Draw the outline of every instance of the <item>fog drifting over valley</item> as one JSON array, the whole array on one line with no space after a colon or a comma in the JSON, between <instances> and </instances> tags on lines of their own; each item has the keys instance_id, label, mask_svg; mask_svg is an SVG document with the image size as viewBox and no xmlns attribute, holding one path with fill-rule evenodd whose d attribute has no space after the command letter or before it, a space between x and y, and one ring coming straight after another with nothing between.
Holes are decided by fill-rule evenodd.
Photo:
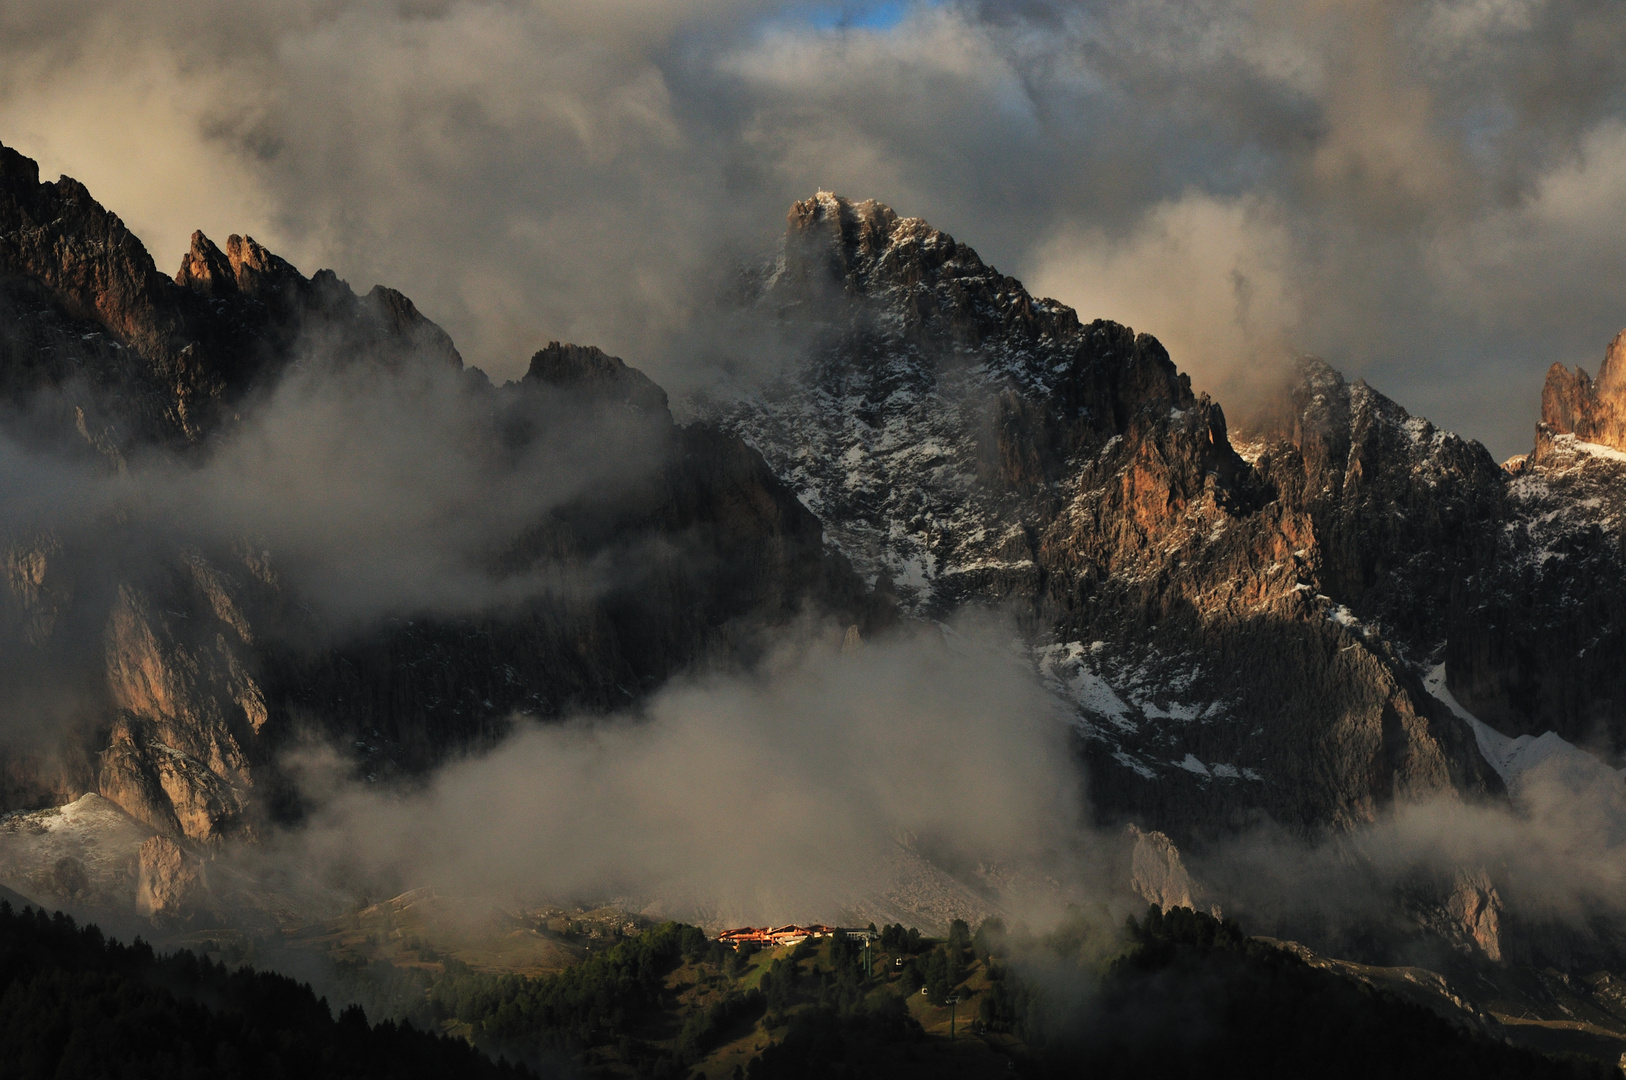
<instances>
[{"instance_id":1,"label":"fog drifting over valley","mask_svg":"<svg viewBox=\"0 0 1626 1080\"><path fill-rule=\"evenodd\" d=\"M900 918L944 927L951 918L1014 910L1041 923L1106 884L1090 875L1097 842L1086 828L1082 781L1060 703L1045 695L1010 635L996 624L968 622L944 635L895 636L843 651L811 624L785 634L775 655L754 674L678 679L636 715L545 725L525 722L493 752L447 765L418 790L381 789L351 782L341 763L314 747L293 763L314 808L309 824L271 844L272 852L374 893L427 885L447 894L590 903L614 897L637 908L713 924ZM970 893L926 864L972 885Z\"/></svg>"},{"instance_id":2,"label":"fog drifting over valley","mask_svg":"<svg viewBox=\"0 0 1626 1080\"><path fill-rule=\"evenodd\" d=\"M297 752L291 764L314 808L308 824L273 839L255 858L373 896L426 885L450 896L496 896L512 902L616 903L714 926L790 920L902 920L940 932L950 918L999 914L1012 925L1043 932L1075 904L1105 932L1148 900L1122 826L1091 819L1068 706L1044 692L1011 629L995 620L968 618L941 634L896 635L844 652L812 623L786 632L774 657L754 673L676 680L636 714L543 726L523 721L502 746L451 764L413 790L358 783L342 758L317 745ZM1324 949L1410 949L1441 950L1442 942L1418 945L1400 912L1437 910L1463 882L1486 890L1513 960L1610 947L1611 927L1626 916L1626 780L1582 751L1570 748L1517 775L1508 800L1465 801L1451 796L1395 804L1362 829L1311 838L1267 823L1183 853L1194 903L1240 918L1249 931L1299 938Z\"/></svg>"},{"instance_id":3,"label":"fog drifting over valley","mask_svg":"<svg viewBox=\"0 0 1626 1080\"><path fill-rule=\"evenodd\" d=\"M593 491L635 488L660 466L668 433L616 403L598 407L542 385L501 396L482 380L428 360L395 369L327 362L319 344L311 356L244 409L244 418L203 452L180 457L159 449L138 450L128 467L113 470L99 457L0 435L0 515L13 541L47 535L84 563L85 577L126 572L148 560L171 561L176 550L228 551L246 544L259 548L296 596L345 633L364 630L380 617L407 613L452 614L480 610L545 591L558 584L547 575L502 574L496 564L509 545L551 510ZM572 587L588 586L591 570L578 567Z\"/></svg>"},{"instance_id":4,"label":"fog drifting over valley","mask_svg":"<svg viewBox=\"0 0 1626 1080\"><path fill-rule=\"evenodd\" d=\"M7 143L84 182L148 241L163 267L179 259L191 230L251 233L308 271L329 265L363 288L378 280L402 289L452 332L468 358L502 379L550 337L601 345L681 390L685 351L669 351L719 261L767 248L789 203L824 187L929 219L1038 292L1158 335L1197 384L1242 409L1255 372L1281 355L1313 351L1440 424L1485 441L1498 456L1528 449L1541 373L1553 360L1597 366L1602 346L1625 321L1626 249L1617 225L1626 207L1626 20L1610 0L1357 0L1293 5L1256 0L1175 3L1007 2L789 4L752 0L618 0L586 6L545 0L278 0L246 10L206 3L16 2L0 11L0 125Z\"/></svg>"},{"instance_id":5,"label":"fog drifting over valley","mask_svg":"<svg viewBox=\"0 0 1626 1080\"><path fill-rule=\"evenodd\" d=\"M901 920L939 929L952 918L995 912L1042 929L1070 903L1108 901L1119 913L1140 902L1129 887L1128 850L1119 822L1092 822L1070 706L1046 691L1016 630L990 614L841 645L844 630L810 617L780 630L754 669L682 675L632 712L543 724L518 716L508 739L411 782L373 785L357 775L350 748L310 741L284 759L308 806L304 822L224 854L269 881L319 880L353 897L431 886L448 894L558 903L607 901L711 924L821 919ZM595 410L549 388L497 391L443 365L327 365L318 347L215 442L194 457L139 456L118 472L101 459L8 440L0 445L0 510L15 535L50 534L81 562L82 587L114 589L119 575L194 547L263 543L284 583L336 639L366 634L388 616L476 612L555 589L593 589L595 566L504 577L491 558L540 515L586 492L635 487L658 465L664 442L622 405ZM1397 891L1461 871L1488 873L1509 913L1585 933L1597 916L1620 917L1626 849L1626 786L1619 775L1575 749L1521 776L1510 803L1443 800L1398 805L1365 830L1316 842L1267 827L1186 855L1200 904L1216 903L1260 930L1338 932L1391 914ZM97 707L101 625L56 634L62 649L5 651L30 662L0 668L6 736L34 735ZM497 438L523 419L526 437Z\"/></svg>"}]
</instances>

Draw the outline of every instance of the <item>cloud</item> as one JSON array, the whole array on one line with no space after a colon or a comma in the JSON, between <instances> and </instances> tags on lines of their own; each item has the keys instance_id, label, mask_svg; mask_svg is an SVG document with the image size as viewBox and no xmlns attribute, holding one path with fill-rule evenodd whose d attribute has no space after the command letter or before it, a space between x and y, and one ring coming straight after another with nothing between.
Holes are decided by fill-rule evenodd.
<instances>
[{"instance_id":1,"label":"cloud","mask_svg":"<svg viewBox=\"0 0 1626 1080\"><path fill-rule=\"evenodd\" d=\"M1511 453L1527 443L1540 374L1552 360L1590 361L1626 316L1610 199L1570 201L1567 219L1550 217L1577 172L1602 191L1616 182L1626 23L1610 0L1330 0L1291 6L1260 0L1050 3L1037 0L895 5L883 19L833 25L810 7L756 0L566 4L503 0L282 0L241 10L216 5L23 1L0 13L0 137L85 180L147 238L165 266L183 250L188 230L250 231L309 271L330 263L351 281L397 285L452 331L468 357L504 378L549 337L596 342L676 384L692 350L668 348L693 317L695 292L717 260L768 245L789 202L822 187L882 200L956 234L1005 271L1032 278L1089 317L1116 317L1181 344L1174 356L1219 389L1279 342L1260 328L1281 321L1288 349L1320 353L1437 420ZM1239 336L1220 271L1153 276L1180 234L1227 237L1215 257L1272 268L1248 275L1256 310ZM1103 269L1127 271L1103 290ZM1213 334L1192 331L1212 312Z\"/></svg>"},{"instance_id":2,"label":"cloud","mask_svg":"<svg viewBox=\"0 0 1626 1080\"><path fill-rule=\"evenodd\" d=\"M1278 220L1279 209L1244 196L1226 200L1196 193L1152 207L1132 233L1115 237L1098 229L1057 234L1038 255L1038 270L1030 283L1044 294L1071 292L1085 310L1115 312L1118 319L1137 327L1158 327L1157 336L1192 377L1194 388L1214 394L1232 413L1276 389L1282 362L1289 358L1303 312L1292 272L1291 239Z\"/></svg>"},{"instance_id":3,"label":"cloud","mask_svg":"<svg viewBox=\"0 0 1626 1080\"><path fill-rule=\"evenodd\" d=\"M492 751L451 763L411 791L356 783L342 758L308 747L289 763L313 809L307 821L243 857L373 896L427 885L448 896L535 903L616 902L656 914L714 925L810 920L902 921L940 930L950 918L994 914L1043 932L1076 903L1106 928L1144 902L1130 893L1128 838L1091 825L1067 708L1043 690L1024 654L1011 648L1009 629L986 621L962 621L944 635L893 635L844 653L815 625L782 636L772 657L752 673L680 678L655 695L639 714L544 725L525 722ZM1399 802L1369 826L1311 839L1267 823L1182 854L1198 883L1200 905L1216 903L1250 932L1295 938L1327 952L1370 962L1439 964L1451 945L1468 949L1468 932L1448 906L1467 881L1495 911L1489 937L1510 961L1543 965L1576 950L1608 953L1608 928L1625 919L1626 781L1572 747L1522 773L1511 800Z\"/></svg>"},{"instance_id":4,"label":"cloud","mask_svg":"<svg viewBox=\"0 0 1626 1080\"><path fill-rule=\"evenodd\" d=\"M223 549L240 537L267 546L294 593L342 624L363 624L386 613L475 611L551 588L548 576L506 575L495 570L500 558L553 509L587 496L634 490L664 464L670 429L620 405L587 406L545 386L493 389L442 364L423 362L394 369L316 362L293 371L201 465L167 460L129 478L128 504L149 508L152 522L171 522L175 540Z\"/></svg>"},{"instance_id":5,"label":"cloud","mask_svg":"<svg viewBox=\"0 0 1626 1080\"><path fill-rule=\"evenodd\" d=\"M534 536L561 511L577 524L645 496L670 462L672 428L664 415L647 415L615 402L591 402L543 384L497 387L434 358L390 366L345 361L313 339L303 360L243 409L243 416L194 453L142 450L117 469L79 443L28 440L26 421L0 432L0 556L8 577L0 629L22 666L0 673L0 692L9 700L47 698L75 682L100 687L105 616L121 586L172 592L168 577L195 555L244 575L246 550L276 579L280 603L315 617L297 619L298 633L364 634L385 617L486 612L542 596L581 598L617 585L639 560L638 535L613 554L554 557ZM273 609L256 616L259 636L288 632ZM0 712L10 725L40 709L30 705ZM68 695L76 703L101 693L94 689Z\"/></svg>"},{"instance_id":6,"label":"cloud","mask_svg":"<svg viewBox=\"0 0 1626 1080\"><path fill-rule=\"evenodd\" d=\"M1082 792L1063 716L997 627L964 625L947 635L895 636L844 652L830 648L823 635L786 636L774 658L752 675L682 679L658 693L641 716L525 727L492 753L445 766L418 792L382 791L341 781L319 768L306 768L307 790L318 809L303 830L281 837L295 864L342 870L351 881L434 886L447 893L561 901L624 896L682 916L734 923L902 914L947 925L939 906L958 904L1054 904L1081 848ZM977 883L979 867L990 893L979 898L922 869L919 853Z\"/></svg>"},{"instance_id":7,"label":"cloud","mask_svg":"<svg viewBox=\"0 0 1626 1080\"><path fill-rule=\"evenodd\" d=\"M1344 835L1307 838L1268 826L1231 838L1187 859L1214 899L1253 932L1296 938L1330 953L1374 962L1438 965L1451 937L1459 948L1471 948L1463 919L1487 910L1492 916L1477 927L1501 959L1541 966L1588 954L1595 963L1615 954L1614 938L1626 917L1621 888L1626 878L1626 783L1616 771L1547 735L1562 749L1516 778L1510 801L1465 802L1452 797L1398 804L1370 826ZM1453 898L1460 902L1455 914L1446 914ZM1464 890L1477 896L1460 906Z\"/></svg>"}]
</instances>

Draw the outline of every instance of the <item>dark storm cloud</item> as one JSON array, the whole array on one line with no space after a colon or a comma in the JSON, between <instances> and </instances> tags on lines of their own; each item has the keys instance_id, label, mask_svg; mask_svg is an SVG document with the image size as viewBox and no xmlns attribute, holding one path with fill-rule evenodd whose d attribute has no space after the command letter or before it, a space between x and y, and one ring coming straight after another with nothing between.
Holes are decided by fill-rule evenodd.
<instances>
[{"instance_id":1,"label":"dark storm cloud","mask_svg":"<svg viewBox=\"0 0 1626 1080\"><path fill-rule=\"evenodd\" d=\"M1223 398L1246 394L1262 359L1317 351L1420 411L1510 453L1526 441L1541 371L1553 360L1591 362L1625 318L1626 240L1615 226L1626 207L1626 14L1610 0L1379 0L918 4L874 21L815 6L744 0L578 4L484 0L408 3L284 1L255 7L82 3L11 3L0 16L6 62L0 116L7 140L84 179L164 254L179 255L189 229L255 231L308 267L332 263L351 280L392 282L447 324L473 360L504 376L549 336L596 342L680 383L664 346L691 316L693 285L718 258L769 244L788 202L824 186L928 218L1045 293L1166 337L1178 362Z\"/></svg>"}]
</instances>

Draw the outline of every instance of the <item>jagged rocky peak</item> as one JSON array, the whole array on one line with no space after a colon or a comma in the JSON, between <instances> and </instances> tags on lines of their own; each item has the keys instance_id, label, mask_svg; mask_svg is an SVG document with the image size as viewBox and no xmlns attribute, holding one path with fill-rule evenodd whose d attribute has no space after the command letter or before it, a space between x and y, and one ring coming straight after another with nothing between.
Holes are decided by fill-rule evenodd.
<instances>
[{"instance_id":1,"label":"jagged rocky peak","mask_svg":"<svg viewBox=\"0 0 1626 1080\"><path fill-rule=\"evenodd\" d=\"M82 184L64 175L55 182L40 183L38 164L8 147L0 146L0 268L22 277L34 279L53 292L71 317L96 320L128 344L142 350L164 351L176 347L173 337L181 328L178 319L164 309L164 299L172 284L158 271L149 253L118 217L98 204Z\"/></svg>"},{"instance_id":2,"label":"jagged rocky peak","mask_svg":"<svg viewBox=\"0 0 1626 1080\"><path fill-rule=\"evenodd\" d=\"M1354 443L1379 433L1402 437L1397 444L1425 453L1437 452L1445 444L1466 443L1454 434L1439 430L1427 419L1413 416L1402 406L1369 385L1364 379L1347 380L1342 373L1320 358L1308 356L1297 359L1280 389L1242 426L1247 438L1286 441L1304 451L1343 457ZM1357 459L1350 467L1360 467Z\"/></svg>"},{"instance_id":3,"label":"jagged rocky peak","mask_svg":"<svg viewBox=\"0 0 1626 1080\"><path fill-rule=\"evenodd\" d=\"M965 344L977 345L996 327L1007 331L1020 328L1035 336L1060 337L1080 331L1076 311L1054 300L1033 298L1018 281L985 264L976 251L917 217L900 217L889 207L873 200L858 202L824 191L794 204L789 212L784 257L771 282L777 287L838 284L852 296L893 299L906 326L943 323Z\"/></svg>"},{"instance_id":4,"label":"jagged rocky peak","mask_svg":"<svg viewBox=\"0 0 1626 1080\"><path fill-rule=\"evenodd\" d=\"M200 231L194 231L191 246L175 277L175 283L205 296L220 297L241 291L250 295L277 290L284 286L303 281L302 276L290 263L267 250L252 238L231 234L224 253Z\"/></svg>"},{"instance_id":5,"label":"jagged rocky peak","mask_svg":"<svg viewBox=\"0 0 1626 1080\"><path fill-rule=\"evenodd\" d=\"M1302 358L1294 366L1282 389L1244 425L1242 448L1280 500L1308 514L1314 527L1320 588L1369 620L1418 663L1433 653L1446 636L1454 583L1488 557L1495 540L1488 524L1499 515L1506 477L1484 446L1433 426L1359 379L1351 381L1319 358Z\"/></svg>"},{"instance_id":6,"label":"jagged rocky peak","mask_svg":"<svg viewBox=\"0 0 1626 1080\"><path fill-rule=\"evenodd\" d=\"M593 346L583 346L552 341L532 357L522 383L539 383L570 391L576 391L601 400L613 400L652 414L669 415L667 394L641 371Z\"/></svg>"},{"instance_id":7,"label":"jagged rocky peak","mask_svg":"<svg viewBox=\"0 0 1626 1080\"><path fill-rule=\"evenodd\" d=\"M1599 444L1615 450L1626 451L1626 329L1610 342L1596 381L1578 366L1573 372L1556 362L1548 371L1542 394L1541 434L1549 436L1573 435L1580 442ZM1543 440L1538 436L1538 459Z\"/></svg>"},{"instance_id":8,"label":"jagged rocky peak","mask_svg":"<svg viewBox=\"0 0 1626 1080\"><path fill-rule=\"evenodd\" d=\"M1340 503L1352 496L1365 503L1388 485L1414 486L1420 478L1428 492L1466 486L1486 490L1498 489L1504 477L1488 451L1479 442L1465 439L1409 412L1361 379L1348 382L1340 372L1316 357L1299 359L1279 392L1242 425L1238 436L1274 481L1285 482L1284 467L1303 470L1303 480L1294 484L1296 496L1310 503ZM1279 448L1285 444L1297 452L1290 460Z\"/></svg>"},{"instance_id":9,"label":"jagged rocky peak","mask_svg":"<svg viewBox=\"0 0 1626 1080\"><path fill-rule=\"evenodd\" d=\"M364 340L357 342L364 350L378 352L379 339L385 340L387 352L414 351L461 368L464 361L447 333L418 310L410 298L394 289L379 285L359 299L349 285L329 269L319 270L307 280L294 265L247 236L229 235L224 252L200 231L194 231L191 244L173 281L208 301L248 301L259 306L251 312L238 311L236 315L268 319L281 334L323 324L360 323ZM345 330L341 336L356 338L355 330Z\"/></svg>"},{"instance_id":10,"label":"jagged rocky peak","mask_svg":"<svg viewBox=\"0 0 1626 1080\"><path fill-rule=\"evenodd\" d=\"M294 266L249 238L231 236L224 251L198 232L173 280L160 272L144 245L76 180L40 183L36 162L0 146L0 306L18 316L0 327L0 395L32 399L44 392L55 395L54 414L110 458L119 459L135 442L197 444L237 413L232 406L256 385L276 377L293 358L317 350L348 361L396 364L417 356L439 357L460 368L463 363L449 337L399 293L379 286L360 298L329 269L306 279Z\"/></svg>"},{"instance_id":11,"label":"jagged rocky peak","mask_svg":"<svg viewBox=\"0 0 1626 1080\"><path fill-rule=\"evenodd\" d=\"M972 249L917 218L903 218L878 202L859 203L824 192L793 206L780 258L761 270L745 307L784 331L794 357L766 387L752 384L693 406L757 448L811 510L823 517L831 541L869 579L890 584L908 609L939 612L973 594L992 600L1033 592L1038 583L1034 546L1081 461L1136 424L1155 429L1196 404L1204 432L1202 442L1220 457L1232 458L1219 407L1197 398L1156 339L1104 320L1082 325L1071 308L1031 297L1019 282L986 264Z\"/></svg>"},{"instance_id":12,"label":"jagged rocky peak","mask_svg":"<svg viewBox=\"0 0 1626 1080\"><path fill-rule=\"evenodd\" d=\"M892 209L874 200L865 200L856 204L843 197L827 191L820 191L811 198L794 203L787 216L787 239L799 242L795 250L797 255L826 254L833 259L828 268L839 278L857 277L862 282L861 272L871 267L891 244L893 231L900 219Z\"/></svg>"},{"instance_id":13,"label":"jagged rocky peak","mask_svg":"<svg viewBox=\"0 0 1626 1080\"><path fill-rule=\"evenodd\" d=\"M410 298L395 289L376 284L361 301L369 315L378 320L394 338L404 342L418 354L442 360L456 369L463 369L464 362L450 335L436 323L420 312ZM342 286L348 293L348 287L330 270L321 270L310 280L318 289Z\"/></svg>"}]
</instances>

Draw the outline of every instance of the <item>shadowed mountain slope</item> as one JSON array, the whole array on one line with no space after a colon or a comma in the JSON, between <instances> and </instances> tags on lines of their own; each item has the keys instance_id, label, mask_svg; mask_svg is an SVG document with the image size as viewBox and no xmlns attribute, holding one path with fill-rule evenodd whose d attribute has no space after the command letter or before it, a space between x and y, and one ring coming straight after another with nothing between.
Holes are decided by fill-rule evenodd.
<instances>
[{"instance_id":1,"label":"shadowed mountain slope","mask_svg":"<svg viewBox=\"0 0 1626 1080\"><path fill-rule=\"evenodd\" d=\"M380 286L359 298L329 270L308 277L249 238L229 237L224 250L197 233L173 280L158 272L141 243L71 178L41 185L34 162L0 147L0 390L11 409L7 437L45 463L75 462L74 481L97 497L85 521L61 514L13 515L4 535L6 685L16 736L3 751L6 807L65 801L95 789L156 830L198 842L255 831L268 814L297 813L298 802L277 763L284 751L315 736L343 749L364 776L424 769L459 750L491 743L520 715L551 717L629 707L673 675L701 664L748 664L762 645L760 630L807 616L870 629L889 618L840 556L825 551L820 524L742 441L711 426L674 424L659 387L601 351L554 343L538 353L525 380L497 388L463 363L448 337L400 294ZM474 598L377 604L361 622L326 615L328 596L301 592L286 551L258 536L167 512L210 483L224 484L210 505L232 505L239 474L307 448L265 433L280 409L337 415L336 446L394 436L399 421L365 426L379 400L403 400L453 429L421 434L494 487L452 492L474 538L456 568L476 584ZM60 685L76 687L68 701L30 699ZM367 492L361 498L417 498L419 492ZM294 488L285 514L303 513Z\"/></svg>"}]
</instances>

